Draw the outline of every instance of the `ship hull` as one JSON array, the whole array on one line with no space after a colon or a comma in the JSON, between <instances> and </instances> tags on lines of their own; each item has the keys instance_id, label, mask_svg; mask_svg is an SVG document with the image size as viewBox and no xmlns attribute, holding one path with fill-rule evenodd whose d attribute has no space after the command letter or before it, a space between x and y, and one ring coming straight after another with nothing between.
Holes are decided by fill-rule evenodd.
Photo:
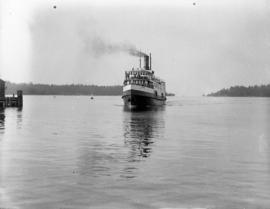
<instances>
[{"instance_id":1,"label":"ship hull","mask_svg":"<svg viewBox=\"0 0 270 209\"><path fill-rule=\"evenodd\" d=\"M141 91L135 90L130 90L123 92L122 98L126 107L128 107L133 108L131 107L140 108L148 108L154 106L160 106L165 104L166 98L163 98L156 96L153 94Z\"/></svg>"}]
</instances>

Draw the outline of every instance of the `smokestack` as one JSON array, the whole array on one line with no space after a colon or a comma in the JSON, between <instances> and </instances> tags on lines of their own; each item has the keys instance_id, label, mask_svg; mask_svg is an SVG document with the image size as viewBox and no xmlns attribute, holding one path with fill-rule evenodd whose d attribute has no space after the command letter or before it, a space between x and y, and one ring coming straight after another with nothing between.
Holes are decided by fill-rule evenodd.
<instances>
[{"instance_id":1,"label":"smokestack","mask_svg":"<svg viewBox=\"0 0 270 209\"><path fill-rule=\"evenodd\" d=\"M149 70L149 56L148 55L144 55L144 68L145 70Z\"/></svg>"},{"instance_id":2,"label":"smokestack","mask_svg":"<svg viewBox=\"0 0 270 209\"><path fill-rule=\"evenodd\" d=\"M139 68L141 68L141 55L139 58Z\"/></svg>"}]
</instances>

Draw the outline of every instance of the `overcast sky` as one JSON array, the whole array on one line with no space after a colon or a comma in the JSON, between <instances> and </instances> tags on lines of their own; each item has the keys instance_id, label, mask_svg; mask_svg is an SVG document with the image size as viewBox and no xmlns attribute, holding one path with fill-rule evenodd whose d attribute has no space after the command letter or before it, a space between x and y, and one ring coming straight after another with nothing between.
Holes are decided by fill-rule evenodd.
<instances>
[{"instance_id":1,"label":"overcast sky","mask_svg":"<svg viewBox=\"0 0 270 209\"><path fill-rule=\"evenodd\" d=\"M102 44L114 46L124 45L133 46L147 53L151 52L153 59L153 69L157 75L165 80L167 84L167 90L181 95L199 95L235 85L243 85L266 84L270 83L270 0L163 0L110 1L68 0L0 0L0 39L0 78L15 82L27 82L57 84L75 83L105 85L123 84L124 71L138 66L138 58L117 50L112 53L97 53L95 46L95 40L101 40Z\"/></svg>"}]
</instances>

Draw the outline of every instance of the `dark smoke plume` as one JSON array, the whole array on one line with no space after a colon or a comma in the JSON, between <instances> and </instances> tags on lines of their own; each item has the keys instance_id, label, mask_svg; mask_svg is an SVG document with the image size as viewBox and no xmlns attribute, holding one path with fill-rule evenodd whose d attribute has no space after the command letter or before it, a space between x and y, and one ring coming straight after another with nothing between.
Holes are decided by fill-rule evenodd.
<instances>
[{"instance_id":1,"label":"dark smoke plume","mask_svg":"<svg viewBox=\"0 0 270 209\"><path fill-rule=\"evenodd\" d=\"M136 56L138 57L147 55L139 50L133 45L125 43L107 43L100 38L94 38L91 42L91 50L97 57L106 54L110 54L120 52L125 52L132 56Z\"/></svg>"}]
</instances>

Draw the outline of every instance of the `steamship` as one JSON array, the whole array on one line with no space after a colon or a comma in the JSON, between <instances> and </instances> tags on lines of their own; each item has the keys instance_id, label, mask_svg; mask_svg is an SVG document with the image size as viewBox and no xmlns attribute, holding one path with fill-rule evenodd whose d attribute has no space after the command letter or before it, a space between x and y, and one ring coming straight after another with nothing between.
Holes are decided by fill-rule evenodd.
<instances>
[{"instance_id":1,"label":"steamship","mask_svg":"<svg viewBox=\"0 0 270 209\"><path fill-rule=\"evenodd\" d=\"M141 67L141 55L140 58L140 63L139 68L132 68L132 70L125 72L125 79L123 83L123 95L122 97L124 101L125 106L130 107L135 107L144 108L159 105L165 104L166 98L166 93L165 82L157 77L156 77L152 68L152 62L151 55L143 54L144 61L144 65L145 66Z\"/></svg>"}]
</instances>

